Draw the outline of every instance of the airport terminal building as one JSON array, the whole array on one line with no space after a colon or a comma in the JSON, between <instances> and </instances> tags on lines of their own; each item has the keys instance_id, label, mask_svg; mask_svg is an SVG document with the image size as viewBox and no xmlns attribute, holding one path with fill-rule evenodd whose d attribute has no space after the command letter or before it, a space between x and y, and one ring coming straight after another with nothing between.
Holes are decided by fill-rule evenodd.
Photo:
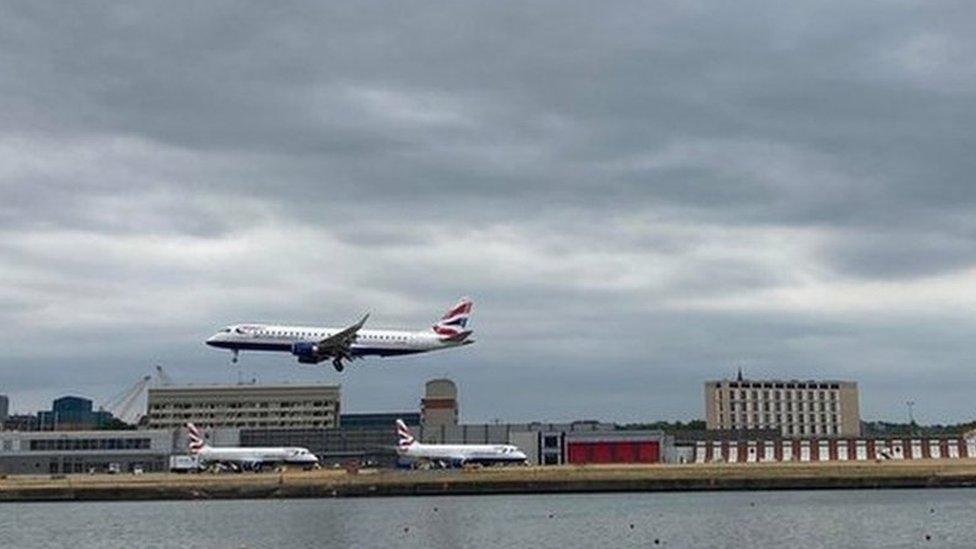
<instances>
[{"instance_id":1,"label":"airport terminal building","mask_svg":"<svg viewBox=\"0 0 976 549\"><path fill-rule=\"evenodd\" d=\"M147 472L166 471L173 446L173 432L166 430L143 430L117 431L43 431L26 432L8 431L0 432L0 474L61 474L94 472L105 473L114 465L121 472L130 472L138 467Z\"/></svg>"}]
</instances>

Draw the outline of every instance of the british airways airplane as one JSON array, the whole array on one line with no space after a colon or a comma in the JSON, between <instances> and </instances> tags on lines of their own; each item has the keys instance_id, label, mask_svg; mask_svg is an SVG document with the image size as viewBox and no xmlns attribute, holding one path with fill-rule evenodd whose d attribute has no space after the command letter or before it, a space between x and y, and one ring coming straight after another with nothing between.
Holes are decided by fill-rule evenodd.
<instances>
[{"instance_id":1,"label":"british airways airplane","mask_svg":"<svg viewBox=\"0 0 976 549\"><path fill-rule=\"evenodd\" d=\"M396 450L398 455L411 461L461 467L468 464L490 465L497 464L527 464L527 455L514 445L494 444L428 444L418 442L404 422L397 418L396 425L398 441Z\"/></svg>"},{"instance_id":2,"label":"british airways airplane","mask_svg":"<svg viewBox=\"0 0 976 549\"><path fill-rule=\"evenodd\" d=\"M207 345L232 351L232 361L237 362L239 352L245 350L289 352L302 364L316 364L330 359L336 370L340 372L344 370L344 361L372 355L384 357L420 353L466 345L474 342L470 337L473 331L466 328L474 304L470 299L463 298L429 329L417 331L395 330L363 330L368 314L356 323L344 328L330 328L259 324L241 324L225 327L205 341Z\"/></svg>"},{"instance_id":3,"label":"british airways airplane","mask_svg":"<svg viewBox=\"0 0 976 549\"><path fill-rule=\"evenodd\" d=\"M318 466L318 458L307 449L302 447L212 447L207 444L201 431L192 423L186 423L189 455L196 456L202 468L211 464L221 464L229 466L237 471L248 470L258 472L265 466L281 464L293 464L308 468Z\"/></svg>"}]
</instances>

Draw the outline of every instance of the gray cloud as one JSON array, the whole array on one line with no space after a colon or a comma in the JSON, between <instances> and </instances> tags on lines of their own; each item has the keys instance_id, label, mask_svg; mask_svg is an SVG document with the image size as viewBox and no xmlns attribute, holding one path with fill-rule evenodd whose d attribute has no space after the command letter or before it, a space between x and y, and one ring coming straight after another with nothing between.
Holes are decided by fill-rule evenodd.
<instances>
[{"instance_id":1,"label":"gray cloud","mask_svg":"<svg viewBox=\"0 0 976 549\"><path fill-rule=\"evenodd\" d=\"M7 10L0 24L0 187L0 386L22 410L66 391L109 396L158 361L187 382L237 379L224 356L200 344L219 325L244 319L342 323L370 308L378 324L423 326L461 293L477 298L478 346L438 356L369 363L342 376L349 410L413 407L425 377L447 373L461 382L467 419L691 417L701 415L701 380L731 374L738 363L755 375L852 378L862 381L865 417L898 417L908 393L933 421L970 419L965 399L940 398L941 387L971 381L962 357L971 355L976 187L972 186L976 80L969 4L732 3L589 3L276 5L210 2L201 4L24 4ZM298 369L287 358L251 355L243 368L265 380L334 378L328 371Z\"/></svg>"}]
</instances>

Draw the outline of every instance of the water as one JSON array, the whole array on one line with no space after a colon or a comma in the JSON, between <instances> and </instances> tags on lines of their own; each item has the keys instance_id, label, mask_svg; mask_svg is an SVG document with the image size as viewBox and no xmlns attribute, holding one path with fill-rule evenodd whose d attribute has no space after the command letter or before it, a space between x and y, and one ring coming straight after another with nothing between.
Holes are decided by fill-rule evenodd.
<instances>
[{"instance_id":1,"label":"water","mask_svg":"<svg viewBox=\"0 0 976 549\"><path fill-rule=\"evenodd\" d=\"M275 500L0 504L0 548L92 547L259 548L354 547L594 547L937 547L976 547L976 530L971 527L976 511L976 489L922 490L670 493Z\"/></svg>"}]
</instances>

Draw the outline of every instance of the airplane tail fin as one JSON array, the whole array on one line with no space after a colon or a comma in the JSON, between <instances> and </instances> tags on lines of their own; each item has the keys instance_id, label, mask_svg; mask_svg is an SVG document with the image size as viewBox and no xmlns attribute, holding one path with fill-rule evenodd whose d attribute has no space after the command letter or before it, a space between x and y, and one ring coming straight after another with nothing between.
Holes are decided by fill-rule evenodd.
<instances>
[{"instance_id":1,"label":"airplane tail fin","mask_svg":"<svg viewBox=\"0 0 976 549\"><path fill-rule=\"evenodd\" d=\"M407 426L400 418L396 420L397 435L398 439L397 446L397 450L403 450L415 444L416 440Z\"/></svg>"},{"instance_id":2,"label":"airplane tail fin","mask_svg":"<svg viewBox=\"0 0 976 549\"><path fill-rule=\"evenodd\" d=\"M466 329L474 303L468 298L463 298L453 305L438 322L432 326L432 330L442 339L447 340L462 340L473 332Z\"/></svg>"},{"instance_id":3,"label":"airplane tail fin","mask_svg":"<svg viewBox=\"0 0 976 549\"><path fill-rule=\"evenodd\" d=\"M200 430L192 423L187 423L186 426L188 437L188 451L190 455L198 455L202 449L206 447L206 443Z\"/></svg>"}]
</instances>

